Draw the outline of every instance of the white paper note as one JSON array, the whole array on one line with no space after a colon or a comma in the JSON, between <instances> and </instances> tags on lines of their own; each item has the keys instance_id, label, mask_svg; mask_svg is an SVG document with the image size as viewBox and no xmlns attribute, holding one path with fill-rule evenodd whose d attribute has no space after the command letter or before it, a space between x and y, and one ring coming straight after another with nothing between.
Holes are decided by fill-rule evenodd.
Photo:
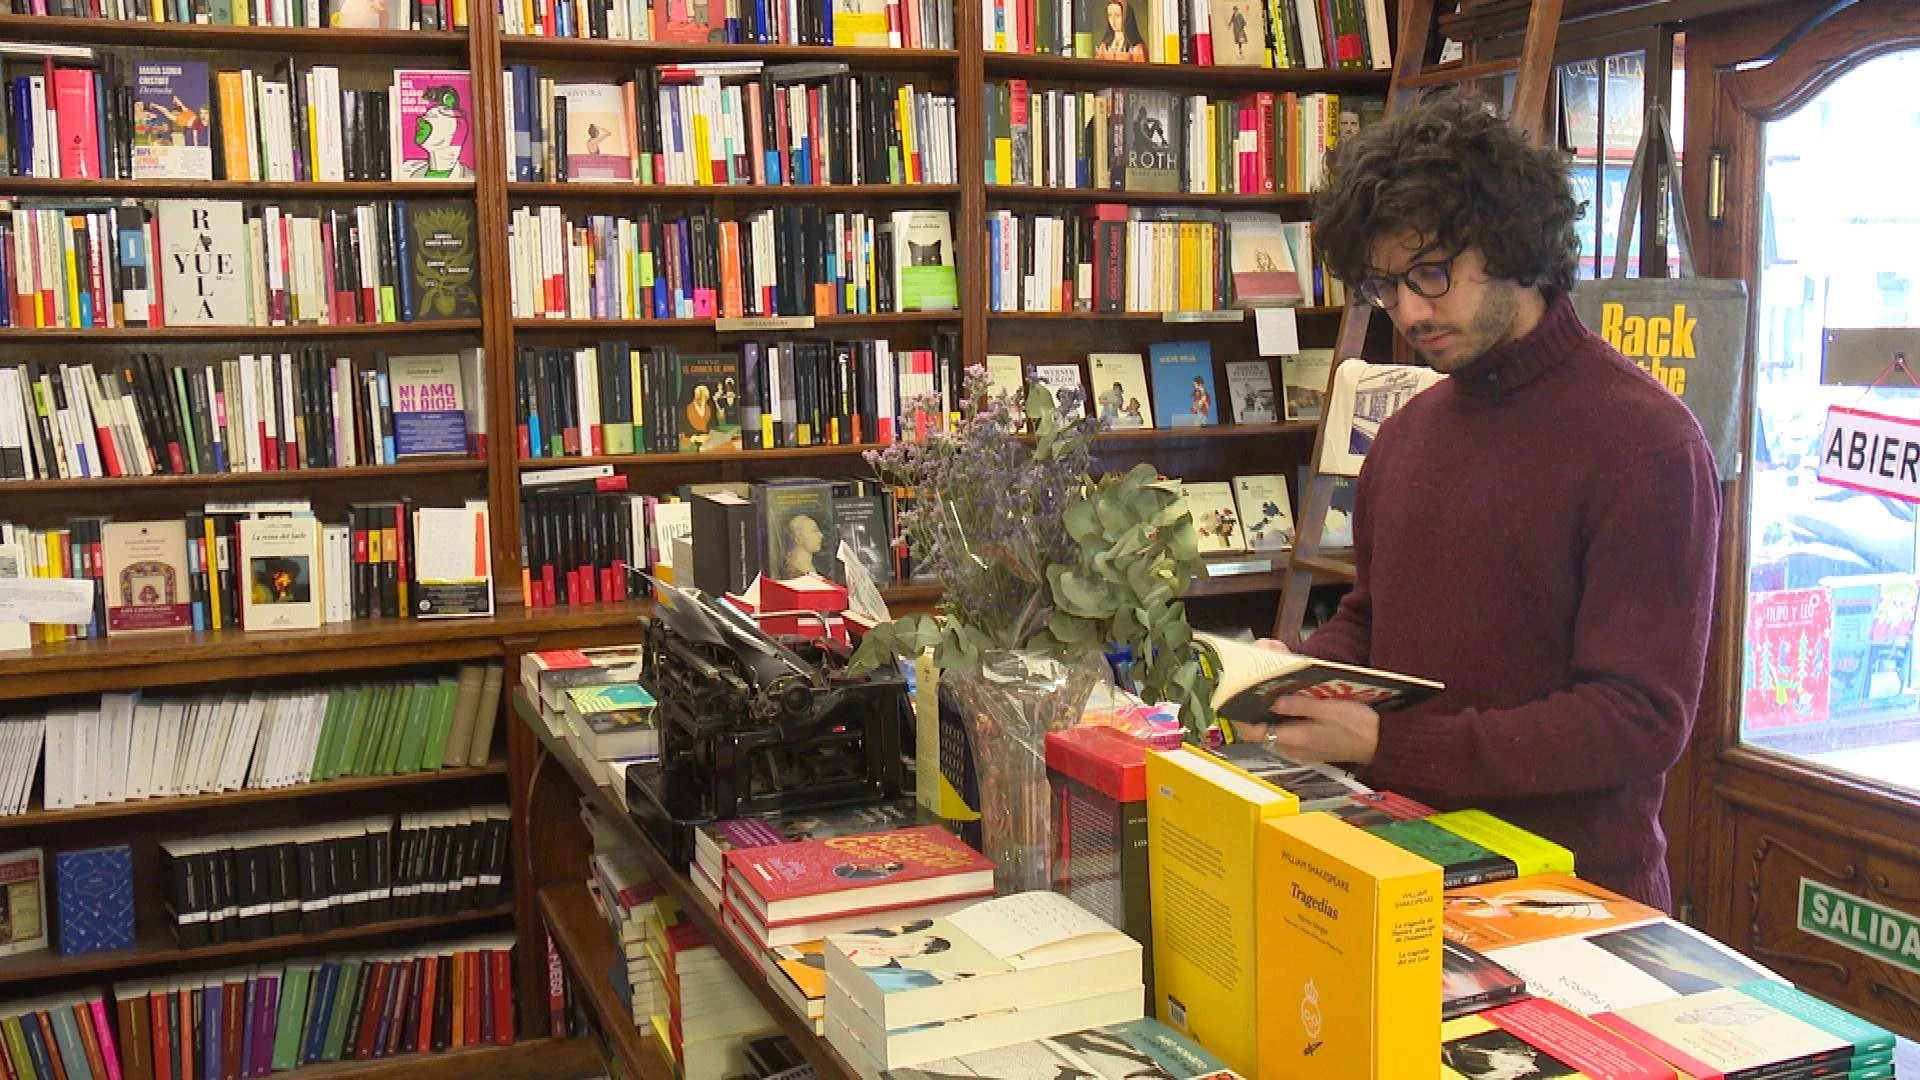
<instances>
[{"instance_id":1,"label":"white paper note","mask_svg":"<svg viewBox=\"0 0 1920 1080\"><path fill-rule=\"evenodd\" d=\"M93 618L95 582L88 580L54 578L22 578L18 579L0 579L0 623L85 624Z\"/></svg>"},{"instance_id":2,"label":"white paper note","mask_svg":"<svg viewBox=\"0 0 1920 1080\"><path fill-rule=\"evenodd\" d=\"M1268 307L1254 309L1259 354L1265 357L1291 355L1300 351L1296 314L1291 307Z\"/></svg>"}]
</instances>

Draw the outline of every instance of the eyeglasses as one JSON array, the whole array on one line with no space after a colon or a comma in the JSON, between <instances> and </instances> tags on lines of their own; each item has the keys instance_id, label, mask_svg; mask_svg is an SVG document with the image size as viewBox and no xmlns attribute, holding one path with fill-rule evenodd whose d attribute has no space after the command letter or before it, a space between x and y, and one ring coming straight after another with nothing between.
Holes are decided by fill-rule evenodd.
<instances>
[{"instance_id":1,"label":"eyeglasses","mask_svg":"<svg viewBox=\"0 0 1920 1080\"><path fill-rule=\"evenodd\" d=\"M1391 310L1398 305L1399 287L1402 283L1415 295L1425 299L1437 299L1447 294L1451 287L1451 267L1457 255L1441 260L1418 263L1399 274L1383 274L1365 279L1359 283L1357 292L1370 304L1382 310Z\"/></svg>"}]
</instances>

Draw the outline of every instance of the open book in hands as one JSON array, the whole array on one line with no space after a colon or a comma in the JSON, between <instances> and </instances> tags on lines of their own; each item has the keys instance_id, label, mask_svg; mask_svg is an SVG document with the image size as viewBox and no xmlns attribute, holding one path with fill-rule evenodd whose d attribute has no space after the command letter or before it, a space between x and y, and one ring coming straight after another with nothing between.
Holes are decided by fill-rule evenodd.
<instances>
[{"instance_id":1,"label":"open book in hands","mask_svg":"<svg viewBox=\"0 0 1920 1080\"><path fill-rule=\"evenodd\" d=\"M1278 696L1293 695L1358 702L1383 713L1422 702L1445 688L1442 682L1258 647L1207 633L1196 633L1193 638L1215 656L1220 678L1212 700L1217 715L1241 723L1271 723L1270 705Z\"/></svg>"}]
</instances>

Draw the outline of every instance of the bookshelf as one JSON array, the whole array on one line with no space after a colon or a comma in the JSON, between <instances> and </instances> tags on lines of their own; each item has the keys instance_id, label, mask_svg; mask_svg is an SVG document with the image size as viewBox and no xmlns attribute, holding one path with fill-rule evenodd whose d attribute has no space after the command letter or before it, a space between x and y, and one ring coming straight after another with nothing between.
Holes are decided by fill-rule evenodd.
<instances>
[{"instance_id":1,"label":"bookshelf","mask_svg":"<svg viewBox=\"0 0 1920 1080\"><path fill-rule=\"evenodd\" d=\"M332 356L483 349L489 445L484 456L286 471L0 481L0 518L38 528L97 513L125 520L177 516L211 500L305 496L328 521L353 500L411 498L426 506L484 497L491 515L497 614L480 619L361 621L279 633L223 631L68 641L0 655L0 714L26 712L42 702L112 691L205 691L325 677L345 680L487 660L505 662L511 682L526 651L632 641L644 600L538 611L521 606L521 477L529 470L609 464L639 493L660 493L686 481L751 479L800 471L832 479L868 476L863 446L819 446L692 455L639 454L521 460L514 442L517 349L583 347L609 336L699 353L759 341L886 337L896 348L927 349L937 333L957 332L962 361L981 365L989 353L1015 353L1034 363L1082 362L1090 351L1143 352L1156 341L1207 340L1219 365L1252 354L1253 321L1182 323L1154 313L987 312L985 223L991 210L1082 212L1096 203L1306 215L1304 195L1116 192L987 184L983 82L1016 79L1079 89L1138 86L1231 96L1260 90L1384 94L1386 73L1310 72L1130 63L984 51L978 0L957 0L954 49L891 49L757 44L678 44L505 35L491 3L476 0L464 31L344 30L133 22L0 14L0 41L106 49L129 57L203 59L216 68L333 64L362 86L401 66L458 67L473 72L474 179L448 182L103 180L0 177L0 198L23 200L223 199L258 206L346 207L377 200L451 200L471 206L478 243L478 317L405 323L240 327L0 328L0 368L28 360L112 364L134 352L190 358L313 348ZM514 807L514 902L484 911L355 927L314 938L268 939L185 953L157 937L149 910L136 949L73 959L42 952L0 960L0 1002L179 965L196 968L513 926L522 1043L439 1056L305 1068L301 1076L572 1079L598 1070L598 1054L583 1040L544 1040L547 928L582 984L602 982L599 928L575 871L556 876L565 843L549 845L550 833L575 824L571 806L549 811L589 790L559 745L508 715L489 763L469 768L53 810L37 805L0 823L6 847L80 848L91 838L261 827L358 806L360 813L505 799ZM640 65L730 60L842 62L954 97L955 184L671 185L512 181L500 132L509 109L499 76L508 64L535 64L556 78L612 79ZM727 220L770 208L815 206L873 213L928 207L951 214L961 305L952 311L822 315L741 325L711 318L557 319L514 317L508 230L515 209L548 205L579 214L706 207ZM1095 445L1101 469L1149 460L1170 474L1213 481L1251 470L1292 475L1310 451L1314 423L1280 423L1105 433ZM1277 596L1286 556L1270 571L1198 580L1187 598L1239 614ZM642 1077L670 1075L657 1052L590 991L613 1055ZM1297 308L1303 345L1331 345L1338 307ZM940 599L937 587L907 583L884 592L896 612L927 610ZM847 1075L845 1066L796 1021L791 1031L823 1076ZM727 957L751 986L766 987L750 959L732 950ZM684 901L693 898L683 874L666 877ZM768 997L769 1012L791 1019L784 1002Z\"/></svg>"}]
</instances>

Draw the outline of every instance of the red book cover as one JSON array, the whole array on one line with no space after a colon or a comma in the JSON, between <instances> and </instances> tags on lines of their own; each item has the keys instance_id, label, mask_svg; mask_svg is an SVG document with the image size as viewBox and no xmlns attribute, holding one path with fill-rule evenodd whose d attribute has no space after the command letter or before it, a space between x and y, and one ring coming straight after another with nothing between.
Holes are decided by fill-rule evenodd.
<instances>
[{"instance_id":1,"label":"red book cover","mask_svg":"<svg viewBox=\"0 0 1920 1080\"><path fill-rule=\"evenodd\" d=\"M417 996L420 1003L416 1029L411 1038L412 1052L425 1053L432 1051L435 1004L439 990L439 965L437 956L422 957L420 988Z\"/></svg>"},{"instance_id":2,"label":"red book cover","mask_svg":"<svg viewBox=\"0 0 1920 1080\"><path fill-rule=\"evenodd\" d=\"M408 1004L415 990L414 983L417 971L418 959L396 962L396 975L391 982L381 1026L384 1037L374 1051L376 1057L392 1057L400 1051L403 1023Z\"/></svg>"},{"instance_id":3,"label":"red book cover","mask_svg":"<svg viewBox=\"0 0 1920 1080\"><path fill-rule=\"evenodd\" d=\"M738 849L725 854L730 880L770 927L811 919L881 910L993 890L993 863L937 825L928 825L868 834L848 835L760 848Z\"/></svg>"},{"instance_id":4,"label":"red book cover","mask_svg":"<svg viewBox=\"0 0 1920 1080\"><path fill-rule=\"evenodd\" d=\"M77 1026L83 1050L92 1077L102 1080L107 1077L106 1064L101 1051L101 1047L96 1037L89 1005L83 1002L70 1006ZM7 1072L12 1073L11 1066Z\"/></svg>"},{"instance_id":5,"label":"red book cover","mask_svg":"<svg viewBox=\"0 0 1920 1080\"><path fill-rule=\"evenodd\" d=\"M393 963L384 961L377 961L370 964L370 982L361 1014L357 1041L352 1056L355 1060L367 1060L373 1057L379 1018L387 1002L388 988L393 977Z\"/></svg>"},{"instance_id":6,"label":"red book cover","mask_svg":"<svg viewBox=\"0 0 1920 1080\"><path fill-rule=\"evenodd\" d=\"M494 1012L492 1006L493 974L488 951L481 948L473 953L479 989L478 1000L478 1034L476 1040L477 1045L487 1045L494 1041Z\"/></svg>"},{"instance_id":7,"label":"red book cover","mask_svg":"<svg viewBox=\"0 0 1920 1080\"><path fill-rule=\"evenodd\" d=\"M152 1049L151 1054L155 1080L176 1080L173 1067L172 1042L168 1021L168 1011L165 993L150 993L147 1002L150 1014L149 1030Z\"/></svg>"},{"instance_id":8,"label":"red book cover","mask_svg":"<svg viewBox=\"0 0 1920 1080\"><path fill-rule=\"evenodd\" d=\"M1675 1070L1655 1054L1595 1022L1544 999L1530 999L1486 1010L1448 1023L1443 1035L1442 1064L1463 1076L1488 1075L1481 1063L1500 1054L1500 1060L1525 1055L1539 1076L1583 1076L1601 1080L1675 1080Z\"/></svg>"},{"instance_id":9,"label":"red book cover","mask_svg":"<svg viewBox=\"0 0 1920 1080\"><path fill-rule=\"evenodd\" d=\"M73 68L54 68L49 83L57 125L60 177L68 179L100 179L99 115L93 72L87 69Z\"/></svg>"},{"instance_id":10,"label":"red book cover","mask_svg":"<svg viewBox=\"0 0 1920 1080\"><path fill-rule=\"evenodd\" d=\"M511 950L506 948L488 950L487 959L491 966L491 1006L493 1010L493 1042L498 1045L511 1045L514 1041Z\"/></svg>"},{"instance_id":11,"label":"red book cover","mask_svg":"<svg viewBox=\"0 0 1920 1080\"><path fill-rule=\"evenodd\" d=\"M1756 593L1750 595L1743 716L1752 729L1776 729L1824 721L1829 716L1830 672L1833 620L1831 595L1825 587Z\"/></svg>"},{"instance_id":12,"label":"red book cover","mask_svg":"<svg viewBox=\"0 0 1920 1080\"><path fill-rule=\"evenodd\" d=\"M470 950L462 954L465 974L461 1007L464 1017L465 1046L479 1045L481 1026L481 976L478 953Z\"/></svg>"}]
</instances>

